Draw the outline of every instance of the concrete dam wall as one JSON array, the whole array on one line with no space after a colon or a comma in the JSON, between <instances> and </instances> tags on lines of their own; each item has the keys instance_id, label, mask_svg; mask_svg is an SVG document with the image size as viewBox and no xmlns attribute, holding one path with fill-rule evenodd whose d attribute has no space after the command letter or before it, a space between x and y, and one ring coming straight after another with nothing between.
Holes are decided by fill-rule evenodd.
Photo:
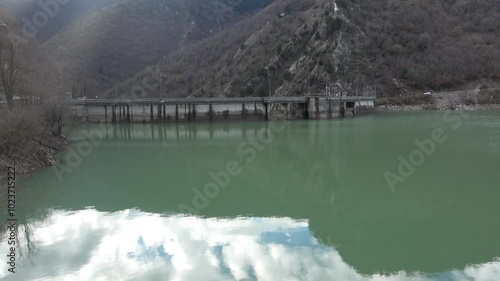
<instances>
[{"instance_id":1,"label":"concrete dam wall","mask_svg":"<svg viewBox=\"0 0 500 281\"><path fill-rule=\"evenodd\" d=\"M88 100L71 102L71 114L76 119L89 122L182 122L205 121L232 120L317 119L324 119L352 116L373 111L375 97L282 97L280 98L229 98L207 99L152 99L130 100Z\"/></svg>"}]
</instances>

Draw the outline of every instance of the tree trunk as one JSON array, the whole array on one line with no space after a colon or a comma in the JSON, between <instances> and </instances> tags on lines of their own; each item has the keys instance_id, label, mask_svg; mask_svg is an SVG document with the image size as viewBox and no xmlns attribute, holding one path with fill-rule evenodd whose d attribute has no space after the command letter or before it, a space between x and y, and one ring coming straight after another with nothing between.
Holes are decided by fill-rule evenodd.
<instances>
[{"instance_id":1,"label":"tree trunk","mask_svg":"<svg viewBox=\"0 0 500 281\"><path fill-rule=\"evenodd\" d=\"M20 75L23 70L17 58L17 47L11 42L6 43L4 42L0 42L0 78L6 97L7 103L9 110L13 110L13 104L14 92L19 83Z\"/></svg>"},{"instance_id":2,"label":"tree trunk","mask_svg":"<svg viewBox=\"0 0 500 281\"><path fill-rule=\"evenodd\" d=\"M11 112L13 108L13 103L12 96L10 99L7 95L7 102L8 108Z\"/></svg>"}]
</instances>

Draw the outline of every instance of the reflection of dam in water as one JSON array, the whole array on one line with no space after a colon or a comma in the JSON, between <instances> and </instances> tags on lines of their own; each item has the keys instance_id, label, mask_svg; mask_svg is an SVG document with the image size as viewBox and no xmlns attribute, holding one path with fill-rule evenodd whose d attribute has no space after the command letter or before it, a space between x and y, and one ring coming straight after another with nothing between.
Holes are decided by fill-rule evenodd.
<instances>
[{"instance_id":1,"label":"reflection of dam in water","mask_svg":"<svg viewBox=\"0 0 500 281\"><path fill-rule=\"evenodd\" d=\"M212 125L207 123L195 124L189 124L185 123L177 124L102 124L90 126L86 134L73 134L74 128L67 132L66 137L73 141L86 140L89 135L95 135L105 140L112 142L125 140L135 142L167 142L206 141L231 141L244 140L249 136L257 136L260 130L272 131L275 123L278 126L284 126L285 123L278 121L270 121L270 123L247 123L239 128L236 128L229 123L220 123L216 125Z\"/></svg>"}]
</instances>

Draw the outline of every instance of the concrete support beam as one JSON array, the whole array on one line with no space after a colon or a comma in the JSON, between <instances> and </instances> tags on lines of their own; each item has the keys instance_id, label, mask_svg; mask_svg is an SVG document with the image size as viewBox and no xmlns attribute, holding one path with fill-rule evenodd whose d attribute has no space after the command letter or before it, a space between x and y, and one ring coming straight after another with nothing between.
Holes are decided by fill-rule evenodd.
<instances>
[{"instance_id":1,"label":"concrete support beam","mask_svg":"<svg viewBox=\"0 0 500 281\"><path fill-rule=\"evenodd\" d=\"M328 118L332 118L332 100L330 99L328 99Z\"/></svg>"},{"instance_id":2,"label":"concrete support beam","mask_svg":"<svg viewBox=\"0 0 500 281\"><path fill-rule=\"evenodd\" d=\"M112 123L115 123L117 121L116 110L116 105L113 105L112 108Z\"/></svg>"}]
</instances>

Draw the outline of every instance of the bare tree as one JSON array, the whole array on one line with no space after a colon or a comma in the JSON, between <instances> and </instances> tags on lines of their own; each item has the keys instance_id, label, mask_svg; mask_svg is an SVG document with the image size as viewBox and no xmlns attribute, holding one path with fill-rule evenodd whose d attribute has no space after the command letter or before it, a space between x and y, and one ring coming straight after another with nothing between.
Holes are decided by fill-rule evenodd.
<instances>
[{"instance_id":1,"label":"bare tree","mask_svg":"<svg viewBox=\"0 0 500 281\"><path fill-rule=\"evenodd\" d=\"M27 72L27 69L22 63L19 56L20 46L7 39L3 39L5 40L0 40L0 75L1 85L5 93L9 110L12 110L13 106L14 95L16 92L20 92L25 73Z\"/></svg>"},{"instance_id":2,"label":"bare tree","mask_svg":"<svg viewBox=\"0 0 500 281\"><path fill-rule=\"evenodd\" d=\"M54 99L62 95L57 82L59 76L57 71L47 63L43 62L40 62L30 67L29 76L26 76L27 80L25 84L27 94L32 100L37 100L40 105L47 99Z\"/></svg>"}]
</instances>

